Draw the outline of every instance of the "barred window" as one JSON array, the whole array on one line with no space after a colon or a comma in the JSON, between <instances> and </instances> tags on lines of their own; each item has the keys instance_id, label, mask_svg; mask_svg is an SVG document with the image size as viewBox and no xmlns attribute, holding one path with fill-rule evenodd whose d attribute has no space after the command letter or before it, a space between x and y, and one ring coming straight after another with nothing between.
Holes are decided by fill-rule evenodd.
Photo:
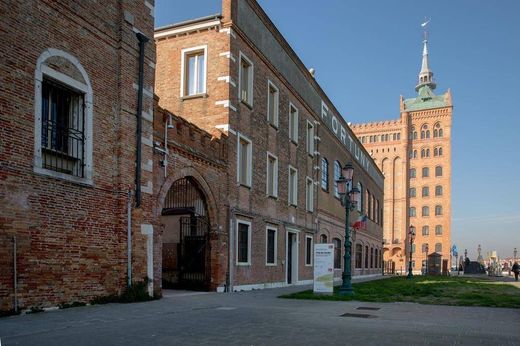
<instances>
[{"instance_id":1,"label":"barred window","mask_svg":"<svg viewBox=\"0 0 520 346\"><path fill-rule=\"evenodd\" d=\"M327 159L323 157L321 163L321 186L323 190L328 191L329 187L328 165L328 161Z\"/></svg>"}]
</instances>

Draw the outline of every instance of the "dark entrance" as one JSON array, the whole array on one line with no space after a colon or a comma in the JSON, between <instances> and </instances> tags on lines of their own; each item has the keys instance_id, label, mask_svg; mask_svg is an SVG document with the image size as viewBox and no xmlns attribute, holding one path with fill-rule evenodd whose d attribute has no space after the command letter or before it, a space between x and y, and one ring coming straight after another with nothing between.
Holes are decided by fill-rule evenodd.
<instances>
[{"instance_id":1,"label":"dark entrance","mask_svg":"<svg viewBox=\"0 0 520 346\"><path fill-rule=\"evenodd\" d=\"M204 194L193 177L186 177L173 183L165 199L164 207L162 211L162 222L165 226L162 246L162 283L164 288L175 288L197 290L208 290L211 275L210 270L210 243L209 234L210 226L207 214L207 207Z\"/></svg>"}]
</instances>

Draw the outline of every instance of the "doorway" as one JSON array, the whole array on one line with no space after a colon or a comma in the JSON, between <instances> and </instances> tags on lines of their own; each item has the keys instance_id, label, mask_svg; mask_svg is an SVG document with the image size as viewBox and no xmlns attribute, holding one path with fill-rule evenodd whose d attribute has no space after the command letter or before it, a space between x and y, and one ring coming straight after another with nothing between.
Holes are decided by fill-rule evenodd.
<instances>
[{"instance_id":1,"label":"doorway","mask_svg":"<svg viewBox=\"0 0 520 346\"><path fill-rule=\"evenodd\" d=\"M287 284L294 284L298 282L298 232L291 231L287 231L286 242L286 264L287 262L286 271L286 278Z\"/></svg>"},{"instance_id":2,"label":"doorway","mask_svg":"<svg viewBox=\"0 0 520 346\"><path fill-rule=\"evenodd\" d=\"M205 196L193 177L185 177L174 182L166 195L161 220L165 227L162 236L162 284L163 288L199 290L208 290L211 276L210 267L210 243L209 234L210 226L207 214L207 208Z\"/></svg>"}]
</instances>

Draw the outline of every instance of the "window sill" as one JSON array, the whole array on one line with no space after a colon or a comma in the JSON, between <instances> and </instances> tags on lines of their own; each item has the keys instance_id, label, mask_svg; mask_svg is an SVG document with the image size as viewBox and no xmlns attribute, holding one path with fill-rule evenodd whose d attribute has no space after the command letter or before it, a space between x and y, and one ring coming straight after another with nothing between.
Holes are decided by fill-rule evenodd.
<instances>
[{"instance_id":1,"label":"window sill","mask_svg":"<svg viewBox=\"0 0 520 346\"><path fill-rule=\"evenodd\" d=\"M277 131L279 131L279 126L272 122L268 121L268 124Z\"/></svg>"},{"instance_id":2,"label":"window sill","mask_svg":"<svg viewBox=\"0 0 520 346\"><path fill-rule=\"evenodd\" d=\"M295 139L290 138L290 142L296 146L297 148L298 146L298 141L294 140Z\"/></svg>"},{"instance_id":3,"label":"window sill","mask_svg":"<svg viewBox=\"0 0 520 346\"><path fill-rule=\"evenodd\" d=\"M249 104L246 100L240 99L240 102L244 105L251 110L253 109L253 108L252 104Z\"/></svg>"},{"instance_id":4,"label":"window sill","mask_svg":"<svg viewBox=\"0 0 520 346\"><path fill-rule=\"evenodd\" d=\"M240 186L243 187L244 187L250 190L252 187L252 186L245 183L239 182L237 182L237 184L240 188Z\"/></svg>"},{"instance_id":5,"label":"window sill","mask_svg":"<svg viewBox=\"0 0 520 346\"><path fill-rule=\"evenodd\" d=\"M33 171L35 173L42 176L54 178L56 179L70 182L87 187L93 187L93 183L92 179L76 177L71 175L55 171L40 167L34 166Z\"/></svg>"},{"instance_id":6,"label":"window sill","mask_svg":"<svg viewBox=\"0 0 520 346\"><path fill-rule=\"evenodd\" d=\"M264 266L269 267L276 267L277 265L277 263L266 263L266 265Z\"/></svg>"},{"instance_id":7,"label":"window sill","mask_svg":"<svg viewBox=\"0 0 520 346\"><path fill-rule=\"evenodd\" d=\"M277 201L278 200L278 196L266 194L267 198L269 198Z\"/></svg>"},{"instance_id":8,"label":"window sill","mask_svg":"<svg viewBox=\"0 0 520 346\"><path fill-rule=\"evenodd\" d=\"M237 262L236 265L239 266L251 266L251 263L243 262Z\"/></svg>"},{"instance_id":9,"label":"window sill","mask_svg":"<svg viewBox=\"0 0 520 346\"><path fill-rule=\"evenodd\" d=\"M202 94L198 94L183 96L181 97L181 101L189 100L194 99L203 98L207 98L209 95L206 93L200 93Z\"/></svg>"},{"instance_id":10,"label":"window sill","mask_svg":"<svg viewBox=\"0 0 520 346\"><path fill-rule=\"evenodd\" d=\"M297 204L295 204L289 203L288 206L291 207L297 208L298 207Z\"/></svg>"}]
</instances>

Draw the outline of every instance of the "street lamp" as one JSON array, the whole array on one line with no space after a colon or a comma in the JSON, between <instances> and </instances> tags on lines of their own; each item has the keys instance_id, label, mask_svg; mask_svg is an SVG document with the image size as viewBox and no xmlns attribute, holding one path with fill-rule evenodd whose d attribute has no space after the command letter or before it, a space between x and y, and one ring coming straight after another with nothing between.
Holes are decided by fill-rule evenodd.
<instances>
[{"instance_id":1,"label":"street lamp","mask_svg":"<svg viewBox=\"0 0 520 346\"><path fill-rule=\"evenodd\" d=\"M513 252L514 258L514 262L516 262L517 254L517 248L515 247Z\"/></svg>"},{"instance_id":2,"label":"street lamp","mask_svg":"<svg viewBox=\"0 0 520 346\"><path fill-rule=\"evenodd\" d=\"M339 295L353 295L354 293L351 282L351 242L350 238L349 215L350 211L356 209L358 197L360 191L355 187L350 188L352 181L354 170L352 163L348 163L343 167L341 175L336 182L341 203L345 208L345 241L344 246L345 250L344 259L344 266L342 276L342 284L339 290Z\"/></svg>"},{"instance_id":3,"label":"street lamp","mask_svg":"<svg viewBox=\"0 0 520 346\"><path fill-rule=\"evenodd\" d=\"M427 242L425 249L426 253L425 268L425 275L428 275L428 259L429 249L429 245Z\"/></svg>"},{"instance_id":4,"label":"street lamp","mask_svg":"<svg viewBox=\"0 0 520 346\"><path fill-rule=\"evenodd\" d=\"M412 259L413 251L412 253L413 248L413 244L415 237L415 227L412 225L411 224L409 228L410 248L409 267L407 278L410 279L413 277L412 268Z\"/></svg>"}]
</instances>

